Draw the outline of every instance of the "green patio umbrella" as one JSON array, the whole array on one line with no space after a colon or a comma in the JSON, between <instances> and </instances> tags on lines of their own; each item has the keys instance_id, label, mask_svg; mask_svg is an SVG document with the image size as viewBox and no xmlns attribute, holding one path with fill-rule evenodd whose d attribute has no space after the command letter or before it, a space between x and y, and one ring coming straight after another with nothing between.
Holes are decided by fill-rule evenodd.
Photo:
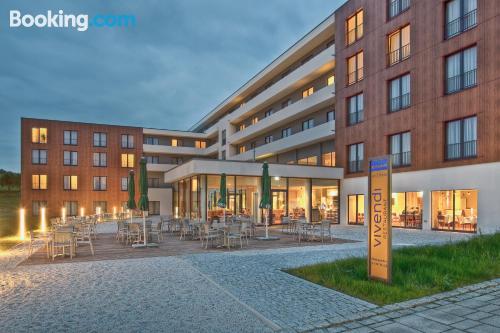
<instances>
[{"instance_id":1,"label":"green patio umbrella","mask_svg":"<svg viewBox=\"0 0 500 333\"><path fill-rule=\"evenodd\" d=\"M220 187L220 198L217 202L217 206L221 208L223 208L224 223L226 223L226 215L227 195L226 176L225 172L221 174Z\"/></svg>"},{"instance_id":2,"label":"green patio umbrella","mask_svg":"<svg viewBox=\"0 0 500 333\"><path fill-rule=\"evenodd\" d=\"M269 223L268 219L269 217L269 210L271 206L271 180L269 174L269 167L266 161L263 165L263 171L261 181L261 187L262 195L260 203L259 208L268 210L266 216L266 234L265 239L269 239L268 227Z\"/></svg>"},{"instance_id":3,"label":"green patio umbrella","mask_svg":"<svg viewBox=\"0 0 500 333\"><path fill-rule=\"evenodd\" d=\"M146 158L142 157L140 161L139 181L139 185L140 197L138 203L138 207L143 213L143 219L144 241L144 246L147 246L146 223L146 212L149 208L148 191L147 166Z\"/></svg>"},{"instance_id":4,"label":"green patio umbrella","mask_svg":"<svg viewBox=\"0 0 500 333\"><path fill-rule=\"evenodd\" d=\"M134 171L132 170L130 170L129 174L128 191L129 199L128 197L127 208L131 210L138 208L137 207L135 201L135 182Z\"/></svg>"}]
</instances>

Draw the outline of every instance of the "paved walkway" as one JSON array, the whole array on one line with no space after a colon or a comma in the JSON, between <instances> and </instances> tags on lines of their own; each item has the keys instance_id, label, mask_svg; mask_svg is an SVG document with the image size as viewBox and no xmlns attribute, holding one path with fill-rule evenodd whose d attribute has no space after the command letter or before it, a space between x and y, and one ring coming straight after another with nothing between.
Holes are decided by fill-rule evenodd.
<instances>
[{"instance_id":1,"label":"paved walkway","mask_svg":"<svg viewBox=\"0 0 500 333\"><path fill-rule=\"evenodd\" d=\"M22 266L0 272L0 320L2 332L91 331L127 332L140 330L182 332L258 332L343 331L354 329L361 331L399 331L405 324L397 319L406 318L407 327L412 327L415 316L436 316L431 309L439 301L440 297L424 299L421 304L408 302L396 307L380 307L329 289L308 282L285 273L282 269L366 254L366 228L335 227L336 237L363 241L356 243L210 254L73 263L54 265ZM496 307L483 308L479 311L491 315L476 320L481 325L498 326L498 280L495 285L462 292L464 299L457 299L454 305L462 306L461 301L480 301ZM394 229L394 246L415 245L455 241L470 236L456 233L441 233ZM458 295L444 295L444 302L450 302ZM441 326L451 328L456 322L447 324L436 320ZM454 314L464 319L475 320L464 315ZM426 323L436 319L428 318L420 321ZM484 295L494 297L486 301Z\"/></svg>"}]
</instances>

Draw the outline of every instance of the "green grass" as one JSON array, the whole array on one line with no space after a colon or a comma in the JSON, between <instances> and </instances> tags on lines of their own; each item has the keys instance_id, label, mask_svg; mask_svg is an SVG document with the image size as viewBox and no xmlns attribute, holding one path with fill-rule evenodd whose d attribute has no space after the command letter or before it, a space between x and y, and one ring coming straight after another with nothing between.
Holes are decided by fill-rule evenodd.
<instances>
[{"instance_id":1,"label":"green grass","mask_svg":"<svg viewBox=\"0 0 500 333\"><path fill-rule=\"evenodd\" d=\"M0 250L4 249L11 246L15 244L12 240L7 237L17 234L18 229L18 213L20 201L20 192L8 192L0 191Z\"/></svg>"},{"instance_id":2,"label":"green grass","mask_svg":"<svg viewBox=\"0 0 500 333\"><path fill-rule=\"evenodd\" d=\"M421 297L458 288L462 286L500 277L500 233L492 235L478 236L470 240L457 243L437 246L410 247L393 251L392 285L387 285L381 282L367 280L367 258L354 258L292 269L287 272L315 283L368 301L380 305L384 305Z\"/></svg>"}]
</instances>

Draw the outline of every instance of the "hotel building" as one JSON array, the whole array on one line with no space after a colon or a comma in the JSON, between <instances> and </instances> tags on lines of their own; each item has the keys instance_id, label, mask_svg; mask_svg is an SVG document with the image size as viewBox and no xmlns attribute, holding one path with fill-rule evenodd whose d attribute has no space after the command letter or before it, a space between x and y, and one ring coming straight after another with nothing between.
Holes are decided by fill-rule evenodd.
<instances>
[{"instance_id":1,"label":"hotel building","mask_svg":"<svg viewBox=\"0 0 500 333\"><path fill-rule=\"evenodd\" d=\"M393 168L392 222L394 227L465 232L494 232L500 229L500 206L497 199L500 180L500 117L498 97L500 66L496 58L500 47L500 39L495 36L499 26L500 2L484 0L390 0L384 1L350 0L186 131L125 127L22 118L22 204L35 219L40 207L46 206L50 216L58 216L63 206L68 215L77 215L81 209L91 212L120 210L127 198L127 174L130 169L137 169L139 157L144 156L148 159L150 213L211 220L221 217L223 211L216 207L221 172L228 175L228 214L248 215L260 223L263 212L259 209L261 165L265 161L269 162L272 179L272 223L280 224L283 216L302 217L314 222L327 219L333 223L359 225L366 224L368 198L367 161L374 156L391 155Z\"/></svg>"}]
</instances>

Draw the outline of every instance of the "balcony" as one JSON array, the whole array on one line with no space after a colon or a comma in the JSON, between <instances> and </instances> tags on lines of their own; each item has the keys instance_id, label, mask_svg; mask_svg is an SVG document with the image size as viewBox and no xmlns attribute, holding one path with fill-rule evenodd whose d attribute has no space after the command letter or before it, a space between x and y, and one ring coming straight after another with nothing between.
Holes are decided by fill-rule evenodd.
<instances>
[{"instance_id":1,"label":"balcony","mask_svg":"<svg viewBox=\"0 0 500 333\"><path fill-rule=\"evenodd\" d=\"M231 114L231 122L236 123L241 121L252 113L250 111L254 110L263 104L268 103L271 98L275 101L285 97L289 94L298 89L306 82L311 80L334 69L335 57L335 45L332 45L293 71L247 102Z\"/></svg>"},{"instance_id":2,"label":"balcony","mask_svg":"<svg viewBox=\"0 0 500 333\"><path fill-rule=\"evenodd\" d=\"M243 130L237 132L230 136L228 141L232 144L239 144L244 141L249 140L270 130L284 125L289 122L300 118L306 113L310 113L318 110L331 104L334 98L335 89L335 85L331 85L325 87L306 98L300 100L272 114L272 115L261 120L255 124L247 127Z\"/></svg>"},{"instance_id":3,"label":"balcony","mask_svg":"<svg viewBox=\"0 0 500 333\"><path fill-rule=\"evenodd\" d=\"M477 140L469 140L471 141L459 142L461 143L447 144L446 147L446 160L457 160L462 159L473 158L477 157Z\"/></svg>"},{"instance_id":4,"label":"balcony","mask_svg":"<svg viewBox=\"0 0 500 333\"><path fill-rule=\"evenodd\" d=\"M247 161L258 159L288 151L292 149L296 149L313 144L334 136L335 132L335 121L330 121L304 131L299 132L290 136L268 143L245 152L231 157L230 160Z\"/></svg>"},{"instance_id":5,"label":"balcony","mask_svg":"<svg viewBox=\"0 0 500 333\"><path fill-rule=\"evenodd\" d=\"M392 66L401 62L405 60L410 57L411 52L411 48L409 43L393 51L389 52L388 56L388 60L389 66Z\"/></svg>"},{"instance_id":6,"label":"balcony","mask_svg":"<svg viewBox=\"0 0 500 333\"><path fill-rule=\"evenodd\" d=\"M401 95L390 99L390 112L395 112L401 110L410 106L410 93L406 93L406 94Z\"/></svg>"},{"instance_id":7,"label":"balcony","mask_svg":"<svg viewBox=\"0 0 500 333\"><path fill-rule=\"evenodd\" d=\"M477 24L477 8L467 13L463 16L453 20L447 23L445 29L445 38L448 39L458 35L470 29L474 28Z\"/></svg>"},{"instance_id":8,"label":"balcony","mask_svg":"<svg viewBox=\"0 0 500 333\"><path fill-rule=\"evenodd\" d=\"M446 79L446 93L449 94L473 87L477 84L477 69L473 69L462 74L457 75Z\"/></svg>"},{"instance_id":9,"label":"balcony","mask_svg":"<svg viewBox=\"0 0 500 333\"><path fill-rule=\"evenodd\" d=\"M363 172L363 168L364 160L356 160L354 161L349 161L349 173L354 173Z\"/></svg>"},{"instance_id":10,"label":"balcony","mask_svg":"<svg viewBox=\"0 0 500 333\"><path fill-rule=\"evenodd\" d=\"M409 151L407 152L391 154L392 162L392 166L395 168L407 166L411 166L411 152Z\"/></svg>"},{"instance_id":11,"label":"balcony","mask_svg":"<svg viewBox=\"0 0 500 333\"><path fill-rule=\"evenodd\" d=\"M147 166L147 171L150 172L165 172L177 166L177 164L152 164L148 163Z\"/></svg>"},{"instance_id":12,"label":"balcony","mask_svg":"<svg viewBox=\"0 0 500 333\"><path fill-rule=\"evenodd\" d=\"M154 145L144 144L143 146L143 150L145 153L158 154L165 154L187 156L206 156L214 154L218 151L217 143L205 148L186 147L180 146L155 145Z\"/></svg>"}]
</instances>

